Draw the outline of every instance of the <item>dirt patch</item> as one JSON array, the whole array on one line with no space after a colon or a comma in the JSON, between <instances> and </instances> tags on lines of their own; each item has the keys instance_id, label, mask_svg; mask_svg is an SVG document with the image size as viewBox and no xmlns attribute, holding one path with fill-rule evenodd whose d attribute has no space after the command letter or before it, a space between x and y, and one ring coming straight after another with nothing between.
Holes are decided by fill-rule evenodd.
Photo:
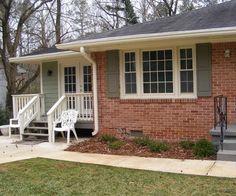
<instances>
[{"instance_id":1,"label":"dirt patch","mask_svg":"<svg viewBox=\"0 0 236 196\"><path fill-rule=\"evenodd\" d=\"M151 152L149 148L147 147L138 147L132 139L124 139L122 140L124 144L121 148L116 150L109 148L108 144L105 143L100 141L98 137L89 140L78 143L79 144L72 145L65 150L67 151L71 151L85 153L96 153L103 154L124 155L134 156L147 157L154 157L163 158L184 159L198 159L198 158L194 156L191 149L187 150L182 148L179 143L166 143L169 147L169 149L160 153L155 152ZM216 160L216 155L204 158L204 160Z\"/></svg>"}]
</instances>

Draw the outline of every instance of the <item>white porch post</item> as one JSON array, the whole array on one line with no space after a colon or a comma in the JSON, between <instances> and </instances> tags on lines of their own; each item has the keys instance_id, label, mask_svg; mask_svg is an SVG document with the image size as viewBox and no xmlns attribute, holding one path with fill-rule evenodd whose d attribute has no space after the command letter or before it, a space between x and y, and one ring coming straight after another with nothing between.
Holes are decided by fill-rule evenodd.
<instances>
[{"instance_id":1,"label":"white porch post","mask_svg":"<svg viewBox=\"0 0 236 196\"><path fill-rule=\"evenodd\" d=\"M96 64L90 56L85 52L84 47L80 47L80 51L83 55L92 65L92 69L93 85L93 102L94 118L94 132L93 130L92 135L96 135L97 134L99 130L98 113L98 103L97 86L97 66Z\"/></svg>"}]
</instances>

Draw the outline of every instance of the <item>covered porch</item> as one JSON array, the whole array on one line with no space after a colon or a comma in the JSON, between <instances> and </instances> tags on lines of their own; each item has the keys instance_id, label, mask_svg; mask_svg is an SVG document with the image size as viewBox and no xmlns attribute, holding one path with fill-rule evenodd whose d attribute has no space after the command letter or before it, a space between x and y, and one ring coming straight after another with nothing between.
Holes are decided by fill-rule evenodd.
<instances>
[{"instance_id":1,"label":"covered porch","mask_svg":"<svg viewBox=\"0 0 236 196\"><path fill-rule=\"evenodd\" d=\"M36 64L40 64L40 86L41 92L38 94L29 94L13 95L13 119L10 120L10 128L14 128L19 129L21 141L26 137L32 136L39 137L43 137L47 138L49 142L52 142L53 127L53 123L59 119L62 112L66 110L72 109L78 112L76 127L76 129L92 129L92 135L95 135L98 131L97 97L96 63L85 52L63 51L56 49L51 53L33 55L22 57L12 58L11 62L19 63Z\"/></svg>"}]
</instances>

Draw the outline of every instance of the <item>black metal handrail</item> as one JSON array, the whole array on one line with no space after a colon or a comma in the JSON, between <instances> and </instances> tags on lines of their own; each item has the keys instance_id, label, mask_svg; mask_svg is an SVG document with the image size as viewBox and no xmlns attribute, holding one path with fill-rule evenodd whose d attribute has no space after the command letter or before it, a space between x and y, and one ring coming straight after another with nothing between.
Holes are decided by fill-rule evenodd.
<instances>
[{"instance_id":1,"label":"black metal handrail","mask_svg":"<svg viewBox=\"0 0 236 196\"><path fill-rule=\"evenodd\" d=\"M214 97L214 128L215 130L217 126L220 126L220 145L222 151L223 149L224 137L224 133L226 129L227 131L227 97L223 96L224 95L221 95Z\"/></svg>"}]
</instances>

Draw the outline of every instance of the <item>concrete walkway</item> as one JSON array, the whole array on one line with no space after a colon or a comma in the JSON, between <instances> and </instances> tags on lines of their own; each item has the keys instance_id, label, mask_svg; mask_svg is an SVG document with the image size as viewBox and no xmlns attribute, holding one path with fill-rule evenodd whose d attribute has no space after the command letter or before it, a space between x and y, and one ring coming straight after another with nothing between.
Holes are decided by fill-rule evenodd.
<instances>
[{"instance_id":1,"label":"concrete walkway","mask_svg":"<svg viewBox=\"0 0 236 196\"><path fill-rule=\"evenodd\" d=\"M149 158L130 156L107 155L83 153L71 152L62 151L68 146L64 143L54 143L56 144L43 143L34 145L12 144L13 140L6 137L0 136L0 163L5 163L13 161L39 157L52 159L95 164L136 169L141 169L146 170L167 172L183 174L187 174L209 176L227 177L236 178L236 162L213 161L191 160L165 159L163 158Z\"/></svg>"}]
</instances>

